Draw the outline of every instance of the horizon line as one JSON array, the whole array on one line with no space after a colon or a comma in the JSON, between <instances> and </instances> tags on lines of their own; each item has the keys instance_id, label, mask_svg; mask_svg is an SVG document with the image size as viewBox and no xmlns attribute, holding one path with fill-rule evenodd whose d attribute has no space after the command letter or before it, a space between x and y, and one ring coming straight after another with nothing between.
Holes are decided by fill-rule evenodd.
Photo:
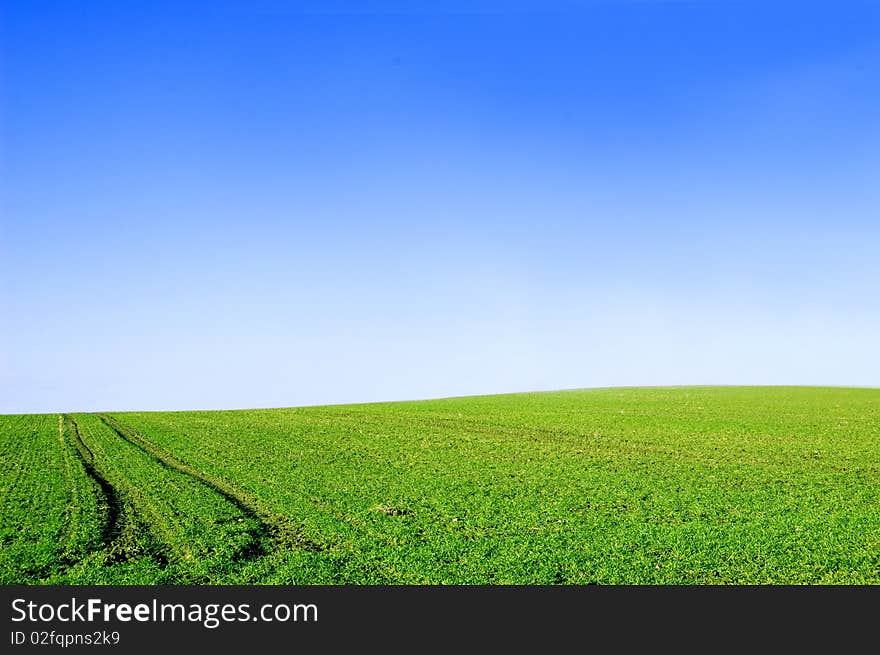
<instances>
[{"instance_id":1,"label":"horizon line","mask_svg":"<svg viewBox=\"0 0 880 655\"><path fill-rule=\"evenodd\" d=\"M612 385L588 387L572 387L499 392L480 394L470 394L385 400L279 406L263 406L220 408L196 408L171 410L161 409L140 410L136 409L112 410L29 412L18 413L12 412L0 413L0 416L36 416L78 414L159 413L195 413L218 412L263 411L322 408L396 404L477 398L487 398L503 396L530 395L584 391L655 389L733 389L754 388L781 389L779 388L807 389L880 390L880 386L820 384L672 384L668 385Z\"/></svg>"}]
</instances>

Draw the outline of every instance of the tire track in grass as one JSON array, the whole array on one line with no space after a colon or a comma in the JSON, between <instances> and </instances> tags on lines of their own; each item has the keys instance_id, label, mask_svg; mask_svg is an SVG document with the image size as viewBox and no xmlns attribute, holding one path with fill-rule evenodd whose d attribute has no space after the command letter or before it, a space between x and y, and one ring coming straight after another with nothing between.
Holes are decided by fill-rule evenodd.
<instances>
[{"instance_id":1,"label":"tire track in grass","mask_svg":"<svg viewBox=\"0 0 880 655\"><path fill-rule=\"evenodd\" d=\"M102 497L99 503L104 515L99 536L100 546L109 556L109 563L117 562L137 556L147 554L164 567L168 562L164 554L156 548L155 538L144 523L137 518L134 507L107 479L95 463L94 453L84 440L76 419L69 415L64 415L62 420L67 427L66 433L71 435L73 448L87 474L97 486ZM141 547L146 542L148 553L144 553ZM68 562L71 566L77 562Z\"/></svg>"},{"instance_id":2,"label":"tire track in grass","mask_svg":"<svg viewBox=\"0 0 880 655\"><path fill-rule=\"evenodd\" d=\"M254 520L259 527L256 544L262 544L267 540L271 542L271 549L257 548L247 559L253 559L269 554L269 550L290 549L317 551L324 550L324 546L309 539L302 533L302 529L286 517L273 513L256 497L227 480L200 470L173 455L114 417L106 414L98 414L101 421L123 440L138 448L155 461L167 468L191 477L222 497L245 515Z\"/></svg>"},{"instance_id":3,"label":"tire track in grass","mask_svg":"<svg viewBox=\"0 0 880 655\"><path fill-rule=\"evenodd\" d=\"M144 524L167 563L163 579L175 583L202 584L213 581L234 570L242 563L250 561L264 554L266 541L258 522L197 479L167 467L121 436L96 415L84 415L76 418L81 424L81 436L86 447L93 451L97 466L106 478L131 505Z\"/></svg>"},{"instance_id":4,"label":"tire track in grass","mask_svg":"<svg viewBox=\"0 0 880 655\"><path fill-rule=\"evenodd\" d=\"M91 544L80 544L80 537L83 521L83 514L87 508L86 497L90 496L94 499L100 525L104 522L101 502L103 493L90 474L81 475L85 470L80 461L80 455L66 437L69 421L67 416L58 414L58 440L61 453L65 481L69 496L65 509L64 526L59 540L63 553L61 557L62 564L66 567L70 567ZM99 544L103 543L99 534L96 538Z\"/></svg>"},{"instance_id":5,"label":"tire track in grass","mask_svg":"<svg viewBox=\"0 0 880 655\"><path fill-rule=\"evenodd\" d=\"M101 527L101 534L100 538L103 545L109 549L117 536L122 533L125 521L123 509L123 502L116 490L96 467L94 461L94 454L83 439L76 420L68 415L64 417L71 427L70 433L73 438L73 445L86 472L99 488L103 497L102 507L105 513L105 517Z\"/></svg>"}]
</instances>

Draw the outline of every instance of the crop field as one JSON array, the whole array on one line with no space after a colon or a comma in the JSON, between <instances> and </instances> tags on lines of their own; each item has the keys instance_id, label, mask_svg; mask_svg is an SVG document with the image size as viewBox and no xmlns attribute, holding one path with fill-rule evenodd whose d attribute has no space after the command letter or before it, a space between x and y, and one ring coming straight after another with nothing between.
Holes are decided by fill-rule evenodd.
<instances>
[{"instance_id":1,"label":"crop field","mask_svg":"<svg viewBox=\"0 0 880 655\"><path fill-rule=\"evenodd\" d=\"M0 484L2 488L0 584L701 584L880 583L880 390L796 387L682 387L605 389L474 397L412 402L259 410L0 416Z\"/></svg>"}]
</instances>

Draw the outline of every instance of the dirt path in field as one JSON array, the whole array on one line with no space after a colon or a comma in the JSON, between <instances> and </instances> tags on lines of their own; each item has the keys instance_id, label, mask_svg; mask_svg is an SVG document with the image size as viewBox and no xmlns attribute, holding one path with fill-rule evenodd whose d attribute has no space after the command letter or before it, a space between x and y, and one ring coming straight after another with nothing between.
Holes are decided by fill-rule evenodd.
<instances>
[{"instance_id":1,"label":"dirt path in field","mask_svg":"<svg viewBox=\"0 0 880 655\"><path fill-rule=\"evenodd\" d=\"M280 548L293 548L307 550L323 550L322 546L310 540L303 535L301 529L287 518L271 512L256 497L225 479L211 475L189 464L173 455L114 417L102 414L98 417L120 438L135 446L151 458L165 467L191 477L218 494L259 525L256 543L272 542L270 549L258 549L251 553L248 560L267 554L269 550Z\"/></svg>"}]
</instances>

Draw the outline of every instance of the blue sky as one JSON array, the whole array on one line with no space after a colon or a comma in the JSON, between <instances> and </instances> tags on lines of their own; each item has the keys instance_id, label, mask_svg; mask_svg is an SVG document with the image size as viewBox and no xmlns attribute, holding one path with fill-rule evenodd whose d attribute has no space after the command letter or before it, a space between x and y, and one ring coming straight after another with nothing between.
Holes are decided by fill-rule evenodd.
<instances>
[{"instance_id":1,"label":"blue sky","mask_svg":"<svg viewBox=\"0 0 880 655\"><path fill-rule=\"evenodd\" d=\"M880 8L874 3L654 2L464 3L298 3L264 2L30 2L3 0L0 64L0 174L0 412L267 407L611 385L722 384L818 384L880 386Z\"/></svg>"}]
</instances>

